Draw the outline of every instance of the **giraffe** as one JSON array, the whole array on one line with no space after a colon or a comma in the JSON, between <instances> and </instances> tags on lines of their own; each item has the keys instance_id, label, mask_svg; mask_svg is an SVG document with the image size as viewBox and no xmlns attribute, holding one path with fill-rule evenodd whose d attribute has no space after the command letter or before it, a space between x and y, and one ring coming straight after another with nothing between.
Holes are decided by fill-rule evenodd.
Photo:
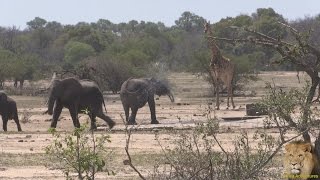
<instances>
[{"instance_id":1,"label":"giraffe","mask_svg":"<svg viewBox=\"0 0 320 180\"><path fill-rule=\"evenodd\" d=\"M217 45L216 44L214 39L210 38L209 40L208 38L208 44L212 52L212 55L210 65L210 72L214 82L215 87L216 99L216 109L220 110L219 109L220 105L219 98L219 90L220 84L224 84L227 88L228 92L227 105L227 110L229 107L229 98L231 98L231 102L234 109L235 107L233 99L233 90L232 83L234 75L235 67L235 65L227 58L223 56L222 55ZM204 32L207 36L208 37L213 37L212 30L211 32L210 22L205 22L204 27Z\"/></svg>"}]
</instances>

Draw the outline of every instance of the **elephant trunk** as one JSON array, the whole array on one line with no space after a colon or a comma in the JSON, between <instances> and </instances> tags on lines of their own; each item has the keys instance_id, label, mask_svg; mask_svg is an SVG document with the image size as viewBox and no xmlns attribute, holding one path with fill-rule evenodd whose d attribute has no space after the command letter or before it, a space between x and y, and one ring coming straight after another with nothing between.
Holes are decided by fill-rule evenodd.
<instances>
[{"instance_id":1,"label":"elephant trunk","mask_svg":"<svg viewBox=\"0 0 320 180\"><path fill-rule=\"evenodd\" d=\"M171 92L169 93L168 94L169 99L170 97L171 102L174 102L175 101L174 98L173 94Z\"/></svg>"}]
</instances>

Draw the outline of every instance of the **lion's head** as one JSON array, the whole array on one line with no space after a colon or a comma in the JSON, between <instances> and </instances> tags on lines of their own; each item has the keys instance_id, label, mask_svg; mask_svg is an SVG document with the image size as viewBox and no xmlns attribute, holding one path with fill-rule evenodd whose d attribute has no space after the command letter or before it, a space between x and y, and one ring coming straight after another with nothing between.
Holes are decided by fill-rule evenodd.
<instances>
[{"instance_id":1,"label":"lion's head","mask_svg":"<svg viewBox=\"0 0 320 180\"><path fill-rule=\"evenodd\" d=\"M316 155L314 154L312 145L308 142L299 141L295 141L286 145L285 148L286 152L285 153L284 163L285 173L288 175L301 175L306 176L311 175L312 172L315 167L318 167L318 160Z\"/></svg>"}]
</instances>

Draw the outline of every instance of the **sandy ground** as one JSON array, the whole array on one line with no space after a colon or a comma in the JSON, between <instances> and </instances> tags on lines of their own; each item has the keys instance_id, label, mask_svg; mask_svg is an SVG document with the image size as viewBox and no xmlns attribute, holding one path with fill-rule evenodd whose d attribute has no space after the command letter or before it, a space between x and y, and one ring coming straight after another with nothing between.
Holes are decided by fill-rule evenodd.
<instances>
[{"instance_id":1,"label":"sandy ground","mask_svg":"<svg viewBox=\"0 0 320 180\"><path fill-rule=\"evenodd\" d=\"M172 135L169 131L178 130L189 130L193 128L200 122L205 122L207 119L206 114L208 106L214 102L210 95L210 85L193 75L186 73L172 73L169 80L173 86L176 102L171 104L169 98L165 97L156 98L156 103L157 117L161 124L155 125L150 125L150 115L148 105L138 111L137 119L138 125L132 136L130 150L133 155L156 154L161 152L161 148L155 138L155 132L161 132L159 136L162 144L168 147L172 146L173 142L177 137ZM19 114L23 132L18 133L15 123L11 120L8 124L9 133L0 132L0 150L2 154L0 158L0 179L65 179L61 171L47 167L45 161L46 158L44 148L50 144L53 138L47 131L50 125L50 116L41 114L46 110L44 105L45 99L41 97L17 96L11 96L17 101ZM222 118L231 117L237 117L242 118L246 117L245 104L249 103L256 102L266 93L265 82L273 82L277 87L289 88L298 86L302 87L303 83L298 83L295 72L278 72L268 73L266 72L259 75L260 79L258 82L251 83L247 85L246 91L242 92L242 96L234 97L236 108L231 110L226 109L226 105L224 101L221 106L221 110L212 112L212 116L216 116L219 120L222 133L218 136L225 148L231 150L232 140L237 136L241 130L245 130L252 134L257 129L263 127L263 121L265 117L234 121L226 121ZM111 137L111 142L107 145L115 154L113 161L111 163L111 169L117 174L114 176L108 176L105 172L99 173L97 179L138 179L137 175L130 167L123 164L123 160L127 159L124 149L126 142L126 137L124 131L125 127L120 115L123 111L119 96L108 94L106 96L108 115L116 121L117 125L110 131L103 121L99 120L97 122L100 127L96 134L108 133ZM64 110L56 129L61 132L69 132L73 130L73 125L68 112ZM146 168L144 165L136 164L143 174L147 174L151 172L150 165ZM82 124L89 118L82 114L80 118ZM308 79L302 74L300 78L302 82L304 82ZM277 135L276 131L271 129L270 134ZM3 124L0 120L0 128ZM255 96L248 96L251 94L255 94Z\"/></svg>"}]
</instances>

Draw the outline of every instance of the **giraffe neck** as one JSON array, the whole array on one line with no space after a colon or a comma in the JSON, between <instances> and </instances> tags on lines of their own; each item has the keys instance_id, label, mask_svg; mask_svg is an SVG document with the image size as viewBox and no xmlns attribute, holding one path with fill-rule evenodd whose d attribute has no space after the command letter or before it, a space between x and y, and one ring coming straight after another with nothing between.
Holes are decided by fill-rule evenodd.
<instances>
[{"instance_id":1,"label":"giraffe neck","mask_svg":"<svg viewBox=\"0 0 320 180\"><path fill-rule=\"evenodd\" d=\"M219 49L215 43L216 42L210 42L209 45L211 49L212 53L212 57L216 58L217 60L220 59L221 59L221 54Z\"/></svg>"},{"instance_id":2,"label":"giraffe neck","mask_svg":"<svg viewBox=\"0 0 320 180\"><path fill-rule=\"evenodd\" d=\"M211 38L212 39L208 39L208 44L212 52L212 59L210 60L215 61L212 63L216 63L222 59L222 56L218 47L216 44L215 40ZM208 31L208 36L213 37L213 34L210 28Z\"/></svg>"}]
</instances>

